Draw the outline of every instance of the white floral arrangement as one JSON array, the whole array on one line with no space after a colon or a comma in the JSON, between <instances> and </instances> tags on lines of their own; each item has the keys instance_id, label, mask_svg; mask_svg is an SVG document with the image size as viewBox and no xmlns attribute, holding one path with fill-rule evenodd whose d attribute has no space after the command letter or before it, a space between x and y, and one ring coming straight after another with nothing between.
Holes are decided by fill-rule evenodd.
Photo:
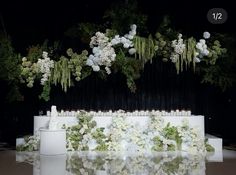
<instances>
[{"instance_id":1,"label":"white floral arrangement","mask_svg":"<svg viewBox=\"0 0 236 175\"><path fill-rule=\"evenodd\" d=\"M206 151L204 139L200 134L200 129L190 127L187 119L182 121L182 125L175 127L168 124L164 126L164 121L161 116L157 116L151 115L148 125L146 130L144 130L137 124L133 125L129 124L125 117L121 116L113 117L112 122L108 135L109 140L107 143L108 147L108 151L123 151L131 153L154 151L184 151L188 152L192 154L206 154ZM154 149L157 147L159 149Z\"/></svg>"},{"instance_id":2,"label":"white floral arrangement","mask_svg":"<svg viewBox=\"0 0 236 175\"><path fill-rule=\"evenodd\" d=\"M182 34L180 34L179 33L178 38L177 40L173 40L171 46L174 50L171 54L171 57L170 58L173 63L177 62L180 56L184 51L186 46L185 45L182 38Z\"/></svg>"},{"instance_id":3,"label":"white floral arrangement","mask_svg":"<svg viewBox=\"0 0 236 175\"><path fill-rule=\"evenodd\" d=\"M138 123L130 123L125 115L124 111L119 111L116 116L111 116L111 123L105 128L97 127L97 124L93 118L93 115L82 110L78 115L78 124L73 126L68 127L64 124L63 128L67 131L67 151L103 151L126 152L131 154L142 153L148 153L153 151L157 152L180 151L187 152L194 155L199 154L205 155L207 153L207 149L214 152L214 148L209 145L205 142L204 136L201 135L200 128L196 127L190 127L189 120L185 118L180 125L174 126L164 122L164 117L151 112L149 113L150 117L146 122L145 128ZM38 146L32 141L27 142L27 144L23 147L32 151L32 146L35 150L39 149L33 146ZM35 143L39 143L39 139Z\"/></svg>"},{"instance_id":4,"label":"white floral arrangement","mask_svg":"<svg viewBox=\"0 0 236 175\"><path fill-rule=\"evenodd\" d=\"M49 58L48 56L48 52L43 51L42 56L43 59L40 59L39 57L37 64L37 65L39 68L39 72L42 73L41 84L44 85L48 80L51 75L51 68L54 68L54 61Z\"/></svg>"},{"instance_id":5,"label":"white floral arrangement","mask_svg":"<svg viewBox=\"0 0 236 175\"><path fill-rule=\"evenodd\" d=\"M31 151L29 152L37 151L39 149L40 137L38 134L36 134L32 136L28 136L24 137L24 143L16 146L16 150L19 151L29 151L27 152Z\"/></svg>"},{"instance_id":6,"label":"white floral arrangement","mask_svg":"<svg viewBox=\"0 0 236 175\"><path fill-rule=\"evenodd\" d=\"M49 78L51 75L51 69L55 68L54 67L54 61L49 58L48 53L49 52L43 51L42 55L42 59L40 58L37 59L39 60L35 63L33 63L29 60L27 60L27 57L23 57L22 60L21 68L22 70L21 74L24 82L27 82L27 86L29 87L33 87L34 81L36 77L38 74L42 74L41 80L41 85L45 85L45 84L49 79Z\"/></svg>"},{"instance_id":7,"label":"white floral arrangement","mask_svg":"<svg viewBox=\"0 0 236 175\"><path fill-rule=\"evenodd\" d=\"M134 45L132 41L132 40L136 34L136 28L137 28L135 24L134 24L132 25L131 26L131 31L127 34L121 37L119 35L115 35L115 37L111 39L106 36L106 34L100 32L96 32L95 36L92 37L90 42L90 46L92 49L92 54L90 54L86 62L87 65L92 67L93 71L97 72L100 71L100 66L105 66L106 73L108 74L112 73L110 68L113 62L115 61L116 55L114 46L119 45L117 44L122 44L124 49L129 49L129 52L132 56L136 51L133 47Z\"/></svg>"},{"instance_id":8,"label":"white floral arrangement","mask_svg":"<svg viewBox=\"0 0 236 175\"><path fill-rule=\"evenodd\" d=\"M206 39L209 39L210 37L210 33L208 32L204 32L203 34L203 38L205 39L200 39L198 43L197 42L196 47L197 51L195 53L194 62L199 63L203 57L208 55L210 53L208 49L207 48Z\"/></svg>"}]
</instances>

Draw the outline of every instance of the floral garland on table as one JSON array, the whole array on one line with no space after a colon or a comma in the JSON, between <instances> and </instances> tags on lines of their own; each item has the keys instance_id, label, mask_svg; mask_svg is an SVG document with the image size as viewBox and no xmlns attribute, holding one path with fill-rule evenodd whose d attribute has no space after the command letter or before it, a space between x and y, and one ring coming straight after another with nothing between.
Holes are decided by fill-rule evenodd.
<instances>
[{"instance_id":1,"label":"floral garland on table","mask_svg":"<svg viewBox=\"0 0 236 175\"><path fill-rule=\"evenodd\" d=\"M118 112L117 116L112 118L112 121L109 127L105 131L105 128L97 127L97 123L93 120L93 116L82 110L78 115L78 124L70 127L64 125L63 128L66 129L67 143L67 151L109 151L135 153L140 153L154 151L160 152L173 151L183 151L194 155L199 154L205 155L207 151L214 151L214 148L210 145L207 142L200 134L200 130L198 128L190 127L188 120L182 120L182 124L178 126L171 126L170 123L165 124L163 117L150 114L150 118L145 129L138 124L130 124L124 116L122 112ZM36 136L32 136L26 144L19 147L19 151L26 150L30 151L38 149L39 138Z\"/></svg>"},{"instance_id":2,"label":"floral garland on table","mask_svg":"<svg viewBox=\"0 0 236 175\"><path fill-rule=\"evenodd\" d=\"M24 143L19 145L16 145L16 151L20 152L22 151L26 151L30 152L39 150L39 148L40 138L38 134L31 136L25 136L24 139Z\"/></svg>"},{"instance_id":3,"label":"floral garland on table","mask_svg":"<svg viewBox=\"0 0 236 175\"><path fill-rule=\"evenodd\" d=\"M102 151L106 149L106 147L104 139L106 138L103 132L105 128L97 128L96 125L97 125L95 121L93 119L92 121L92 116L83 111L82 111L77 115L78 120L78 124L74 126L68 127L67 128L65 124L62 128L66 129L67 141L67 146L66 146L68 151L80 151L95 150Z\"/></svg>"}]
</instances>

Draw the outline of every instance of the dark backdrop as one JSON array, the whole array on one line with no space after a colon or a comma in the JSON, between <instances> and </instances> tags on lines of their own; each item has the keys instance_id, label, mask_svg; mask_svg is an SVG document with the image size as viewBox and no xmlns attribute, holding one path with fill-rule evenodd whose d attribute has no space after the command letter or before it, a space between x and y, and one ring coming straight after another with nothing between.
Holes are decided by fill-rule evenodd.
<instances>
[{"instance_id":1,"label":"dark backdrop","mask_svg":"<svg viewBox=\"0 0 236 175\"><path fill-rule=\"evenodd\" d=\"M151 64L147 64L141 77L137 82L137 92L134 94L127 89L125 77L120 74L113 74L104 81L100 79L94 74L81 82L77 83L75 87L70 88L66 94L58 87L53 87L50 102L43 102L38 99L39 92L41 87L36 85L33 89L23 88L21 90L24 95L24 102L8 103L4 101L8 88L6 82L0 81L0 140L6 140L14 144L16 137L28 134L32 134L33 126L33 116L38 114L42 109L44 111L49 110L51 105L57 105L58 110L62 109L67 110L78 109L95 110L122 109L130 111L138 109L157 109L161 110L182 109L189 109L194 114L205 115L205 120L206 132L224 137L224 142L236 141L235 130L235 125L233 119L235 115L236 100L235 89L230 89L223 93L218 88L200 83L200 77L193 74L192 70L176 75L174 66L164 63L157 59ZM7 0L6 3L0 2L0 11L3 18L7 33L12 37L13 45L16 50L24 55L26 49L29 45L41 43L47 38L51 40L61 40L63 44L68 43L64 35L65 30L77 23L82 22L100 22L105 9L109 8L109 3L114 2L107 0L87 0L59 2L27 1L25 0L14 2ZM148 15L148 27L151 32L155 32L164 15L169 14L172 18L173 25L177 30L181 29L184 35L193 36L200 38L203 32L207 30L211 33L217 32L224 33L235 34L234 15L234 7L233 2L225 1L218 1L207 2L203 0L192 2L188 0L184 1L175 1L167 0L163 1L143 0L138 0L140 9L143 13ZM228 11L228 20L225 24L219 25L212 25L206 19L206 15L209 8L219 7L224 8Z\"/></svg>"},{"instance_id":2,"label":"dark backdrop","mask_svg":"<svg viewBox=\"0 0 236 175\"><path fill-rule=\"evenodd\" d=\"M232 89L223 93L220 89L204 84L200 84L200 77L189 70L177 75L174 65L160 61L157 59L151 64L147 64L139 80L137 80L137 89L136 93L131 93L127 87L125 77L119 73L110 75L106 80L101 80L95 73L78 83L73 87L69 89L67 93L63 92L60 87L53 87L50 102L45 102L38 99L39 91L41 87L36 85L34 89L22 88L22 92L25 94L23 102L14 103L10 105L6 103L1 104L1 119L2 137L13 143L16 136L20 136L28 134L32 134L33 128L33 116L38 115L41 110L46 114L46 110L50 110L51 105L56 105L58 110L75 110L79 109L92 110L116 110L121 109L129 111L138 110L167 110L167 111L179 109L191 110L193 114L205 116L205 124L206 132L217 135L224 138L224 142L233 141L235 140L233 119L235 115L235 93Z\"/></svg>"}]
</instances>

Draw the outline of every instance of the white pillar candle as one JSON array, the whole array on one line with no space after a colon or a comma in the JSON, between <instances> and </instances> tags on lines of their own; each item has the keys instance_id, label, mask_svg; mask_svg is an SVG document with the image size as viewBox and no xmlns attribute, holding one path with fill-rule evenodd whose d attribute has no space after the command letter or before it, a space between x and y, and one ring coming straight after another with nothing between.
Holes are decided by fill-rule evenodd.
<instances>
[{"instance_id":1,"label":"white pillar candle","mask_svg":"<svg viewBox=\"0 0 236 175\"><path fill-rule=\"evenodd\" d=\"M49 118L51 115L50 111L47 111L46 114Z\"/></svg>"},{"instance_id":2,"label":"white pillar candle","mask_svg":"<svg viewBox=\"0 0 236 175\"><path fill-rule=\"evenodd\" d=\"M191 116L191 111L187 111L187 115L190 116Z\"/></svg>"},{"instance_id":3,"label":"white pillar candle","mask_svg":"<svg viewBox=\"0 0 236 175\"><path fill-rule=\"evenodd\" d=\"M176 113L176 115L179 116L179 110L177 108Z\"/></svg>"},{"instance_id":4,"label":"white pillar candle","mask_svg":"<svg viewBox=\"0 0 236 175\"><path fill-rule=\"evenodd\" d=\"M165 111L163 109L161 112L161 115L164 115L165 113Z\"/></svg>"}]
</instances>

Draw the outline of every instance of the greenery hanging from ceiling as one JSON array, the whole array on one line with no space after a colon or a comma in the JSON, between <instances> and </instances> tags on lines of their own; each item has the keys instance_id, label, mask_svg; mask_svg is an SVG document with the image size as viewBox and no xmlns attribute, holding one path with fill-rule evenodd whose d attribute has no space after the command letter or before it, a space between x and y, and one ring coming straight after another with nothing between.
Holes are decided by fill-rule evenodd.
<instances>
[{"instance_id":1,"label":"greenery hanging from ceiling","mask_svg":"<svg viewBox=\"0 0 236 175\"><path fill-rule=\"evenodd\" d=\"M74 85L74 81L80 81L92 74L92 72L97 72L103 78L113 73L119 72L125 76L127 85L131 92L135 92L137 88L135 82L141 75L143 69L146 63L152 63L153 59L160 59L164 62L172 62L176 69L177 74L190 69L202 76L202 82L211 84L219 87L224 90L234 85L235 79L235 70L232 68L235 63L235 56L225 48L232 50L233 41L225 39L223 35L212 35L208 32L204 32L203 37L198 39L184 35L170 27L171 23L168 17L164 17L163 21L155 34L148 33L145 24L147 20L146 16L139 13L135 15L137 8L137 3L129 4L125 3L123 8L112 8L105 13L104 19L111 21L102 25L98 25L91 23L82 23L76 28L67 31L67 36L79 36L85 44L86 42L91 49L83 50L80 55L69 48L64 56L62 51L58 50L59 45L57 41L50 48L47 41L41 45L31 46L28 50L27 56L22 58L22 63L20 60L19 54L15 53L8 38L1 37L0 53L1 59L0 64L4 69L1 70L1 79L8 81L16 90L20 86L19 82L25 83L28 87L33 87L35 82L39 80L43 88L40 98L49 101L51 86L55 86L60 85L63 91L67 92L68 88ZM130 31L127 30L130 24Z\"/></svg>"}]
</instances>

